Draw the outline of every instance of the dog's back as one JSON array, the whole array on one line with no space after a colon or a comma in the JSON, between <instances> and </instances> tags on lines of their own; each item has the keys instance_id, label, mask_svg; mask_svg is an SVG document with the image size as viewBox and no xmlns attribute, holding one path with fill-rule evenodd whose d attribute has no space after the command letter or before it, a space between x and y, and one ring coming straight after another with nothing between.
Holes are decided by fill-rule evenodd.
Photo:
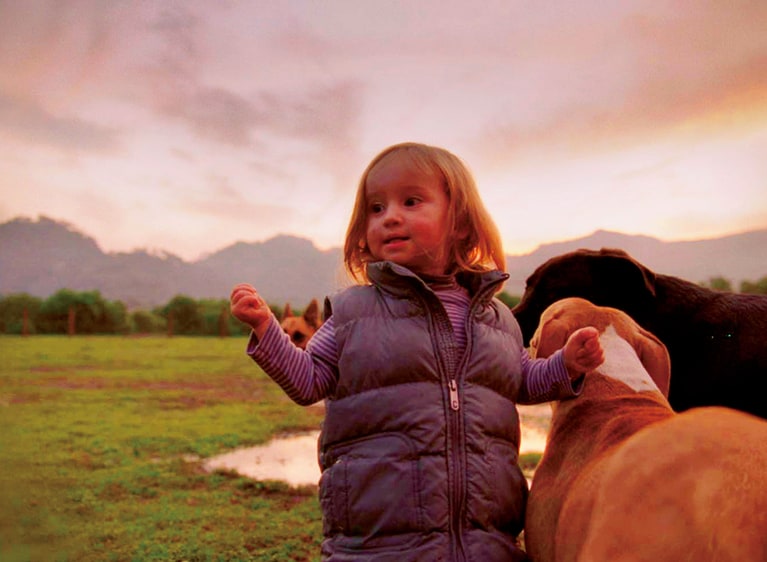
<instances>
[{"instance_id":1,"label":"dog's back","mask_svg":"<svg viewBox=\"0 0 767 562\"><path fill-rule=\"evenodd\" d=\"M728 408L710 407L693 409L641 430L593 467L596 489L583 489L594 476L587 474L575 483L576 490L564 505L559 520L563 523L556 542L563 552L578 552L577 560L593 562L622 561L675 562L686 559L701 562L735 562L767 560L767 421Z\"/></svg>"}]
</instances>

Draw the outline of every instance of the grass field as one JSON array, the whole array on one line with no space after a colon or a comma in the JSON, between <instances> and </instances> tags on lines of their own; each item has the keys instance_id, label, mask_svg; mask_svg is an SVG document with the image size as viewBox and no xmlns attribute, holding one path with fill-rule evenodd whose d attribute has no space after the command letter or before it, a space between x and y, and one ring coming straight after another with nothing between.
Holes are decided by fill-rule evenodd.
<instances>
[{"instance_id":1,"label":"grass field","mask_svg":"<svg viewBox=\"0 0 767 562\"><path fill-rule=\"evenodd\" d=\"M205 473L199 459L239 446L259 444L280 433L318 428L323 411L293 405L244 353L245 338L124 337L0 336L0 561L186 560L191 561L272 560L317 560L322 526L315 488L296 490L276 482L257 482L229 473Z\"/></svg>"}]
</instances>

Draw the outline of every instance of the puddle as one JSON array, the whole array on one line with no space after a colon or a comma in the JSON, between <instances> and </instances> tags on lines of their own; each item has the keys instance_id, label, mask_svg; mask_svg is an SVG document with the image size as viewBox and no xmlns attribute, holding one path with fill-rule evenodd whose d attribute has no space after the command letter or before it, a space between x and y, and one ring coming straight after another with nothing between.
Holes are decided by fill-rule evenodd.
<instances>
[{"instance_id":1,"label":"puddle","mask_svg":"<svg viewBox=\"0 0 767 562\"><path fill-rule=\"evenodd\" d=\"M527 405L518 406L521 428L521 436L520 453L533 452L543 452L545 448L548 432L551 422L552 412L550 403Z\"/></svg>"},{"instance_id":2,"label":"puddle","mask_svg":"<svg viewBox=\"0 0 767 562\"><path fill-rule=\"evenodd\" d=\"M538 429L529 427L523 425L521 429L521 434L520 454L530 452L543 452L545 447L547 435Z\"/></svg>"},{"instance_id":3,"label":"puddle","mask_svg":"<svg viewBox=\"0 0 767 562\"><path fill-rule=\"evenodd\" d=\"M317 448L318 430L274 439L264 445L239 449L210 458L202 465L207 471L222 470L232 470L244 476L259 480L278 480L286 482L293 486L318 485L320 473L317 457ZM522 428L521 453L543 451L545 446L547 428L552 414L549 405L519 406Z\"/></svg>"},{"instance_id":4,"label":"puddle","mask_svg":"<svg viewBox=\"0 0 767 562\"><path fill-rule=\"evenodd\" d=\"M259 480L277 480L284 481L293 486L318 485L320 473L317 456L317 441L320 431L315 431L274 439L264 445L239 449L208 459L203 465L206 470L213 471L218 469L233 470L242 475Z\"/></svg>"}]
</instances>

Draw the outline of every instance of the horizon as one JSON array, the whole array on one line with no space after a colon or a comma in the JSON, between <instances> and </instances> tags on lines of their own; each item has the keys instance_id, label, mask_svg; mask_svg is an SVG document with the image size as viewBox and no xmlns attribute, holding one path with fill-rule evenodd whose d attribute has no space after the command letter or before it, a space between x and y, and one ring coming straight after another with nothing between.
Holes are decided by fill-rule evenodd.
<instances>
[{"instance_id":1,"label":"horizon","mask_svg":"<svg viewBox=\"0 0 767 562\"><path fill-rule=\"evenodd\" d=\"M0 222L43 215L76 225L107 253L157 249L191 262L237 241L252 243L282 234L308 239L321 251L342 246L360 174L378 151L406 139L444 147L463 159L474 175L483 201L499 228L506 255L525 255L541 245L583 237L600 229L669 241L707 239L767 228L767 66L767 3L693 3L681 10L674 4L645 0L605 5L595 0L531 4L517 0L484 4L482 10L463 2L397 0L376 4L331 0L319 6L309 0L228 4L102 3L77 0L44 0L3 4L0 13Z\"/></svg>"},{"instance_id":2,"label":"horizon","mask_svg":"<svg viewBox=\"0 0 767 562\"><path fill-rule=\"evenodd\" d=\"M265 244L278 238L292 238L308 242L318 251L327 252L343 249L342 245L323 248L316 244L312 239L298 234L282 233L278 232L260 240L236 240L225 244L204 255L200 255L195 259L187 259L161 247L136 247L130 250L108 251L103 247L98 238L86 232L76 224L45 215L38 215L37 217L17 216L5 221L0 222L0 226L16 221L27 222L31 224L38 224L43 221L49 221L67 228L93 241L102 253L109 255L143 253L156 257L170 256L181 260L187 263L195 263L238 244L253 245ZM767 231L766 228L749 229L727 233L718 236L686 239L665 239L654 236L638 233L630 233L619 231L599 228L583 235L570 238L546 241L538 243L529 251L521 253L512 253L504 249L504 254L508 257L523 257L534 253L541 248L549 245L564 244L576 240L589 238L601 233L629 237L645 237L664 243L698 242L738 236L756 232Z\"/></svg>"}]
</instances>

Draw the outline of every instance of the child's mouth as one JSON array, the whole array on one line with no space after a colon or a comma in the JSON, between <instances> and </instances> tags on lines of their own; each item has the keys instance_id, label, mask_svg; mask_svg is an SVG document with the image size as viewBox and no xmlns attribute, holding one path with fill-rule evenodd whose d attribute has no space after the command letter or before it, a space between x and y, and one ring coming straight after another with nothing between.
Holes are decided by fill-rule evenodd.
<instances>
[{"instance_id":1,"label":"child's mouth","mask_svg":"<svg viewBox=\"0 0 767 562\"><path fill-rule=\"evenodd\" d=\"M404 237L396 237L388 238L384 240L384 245L387 246L394 246L399 245L405 243L408 239L409 238L402 236Z\"/></svg>"}]
</instances>

